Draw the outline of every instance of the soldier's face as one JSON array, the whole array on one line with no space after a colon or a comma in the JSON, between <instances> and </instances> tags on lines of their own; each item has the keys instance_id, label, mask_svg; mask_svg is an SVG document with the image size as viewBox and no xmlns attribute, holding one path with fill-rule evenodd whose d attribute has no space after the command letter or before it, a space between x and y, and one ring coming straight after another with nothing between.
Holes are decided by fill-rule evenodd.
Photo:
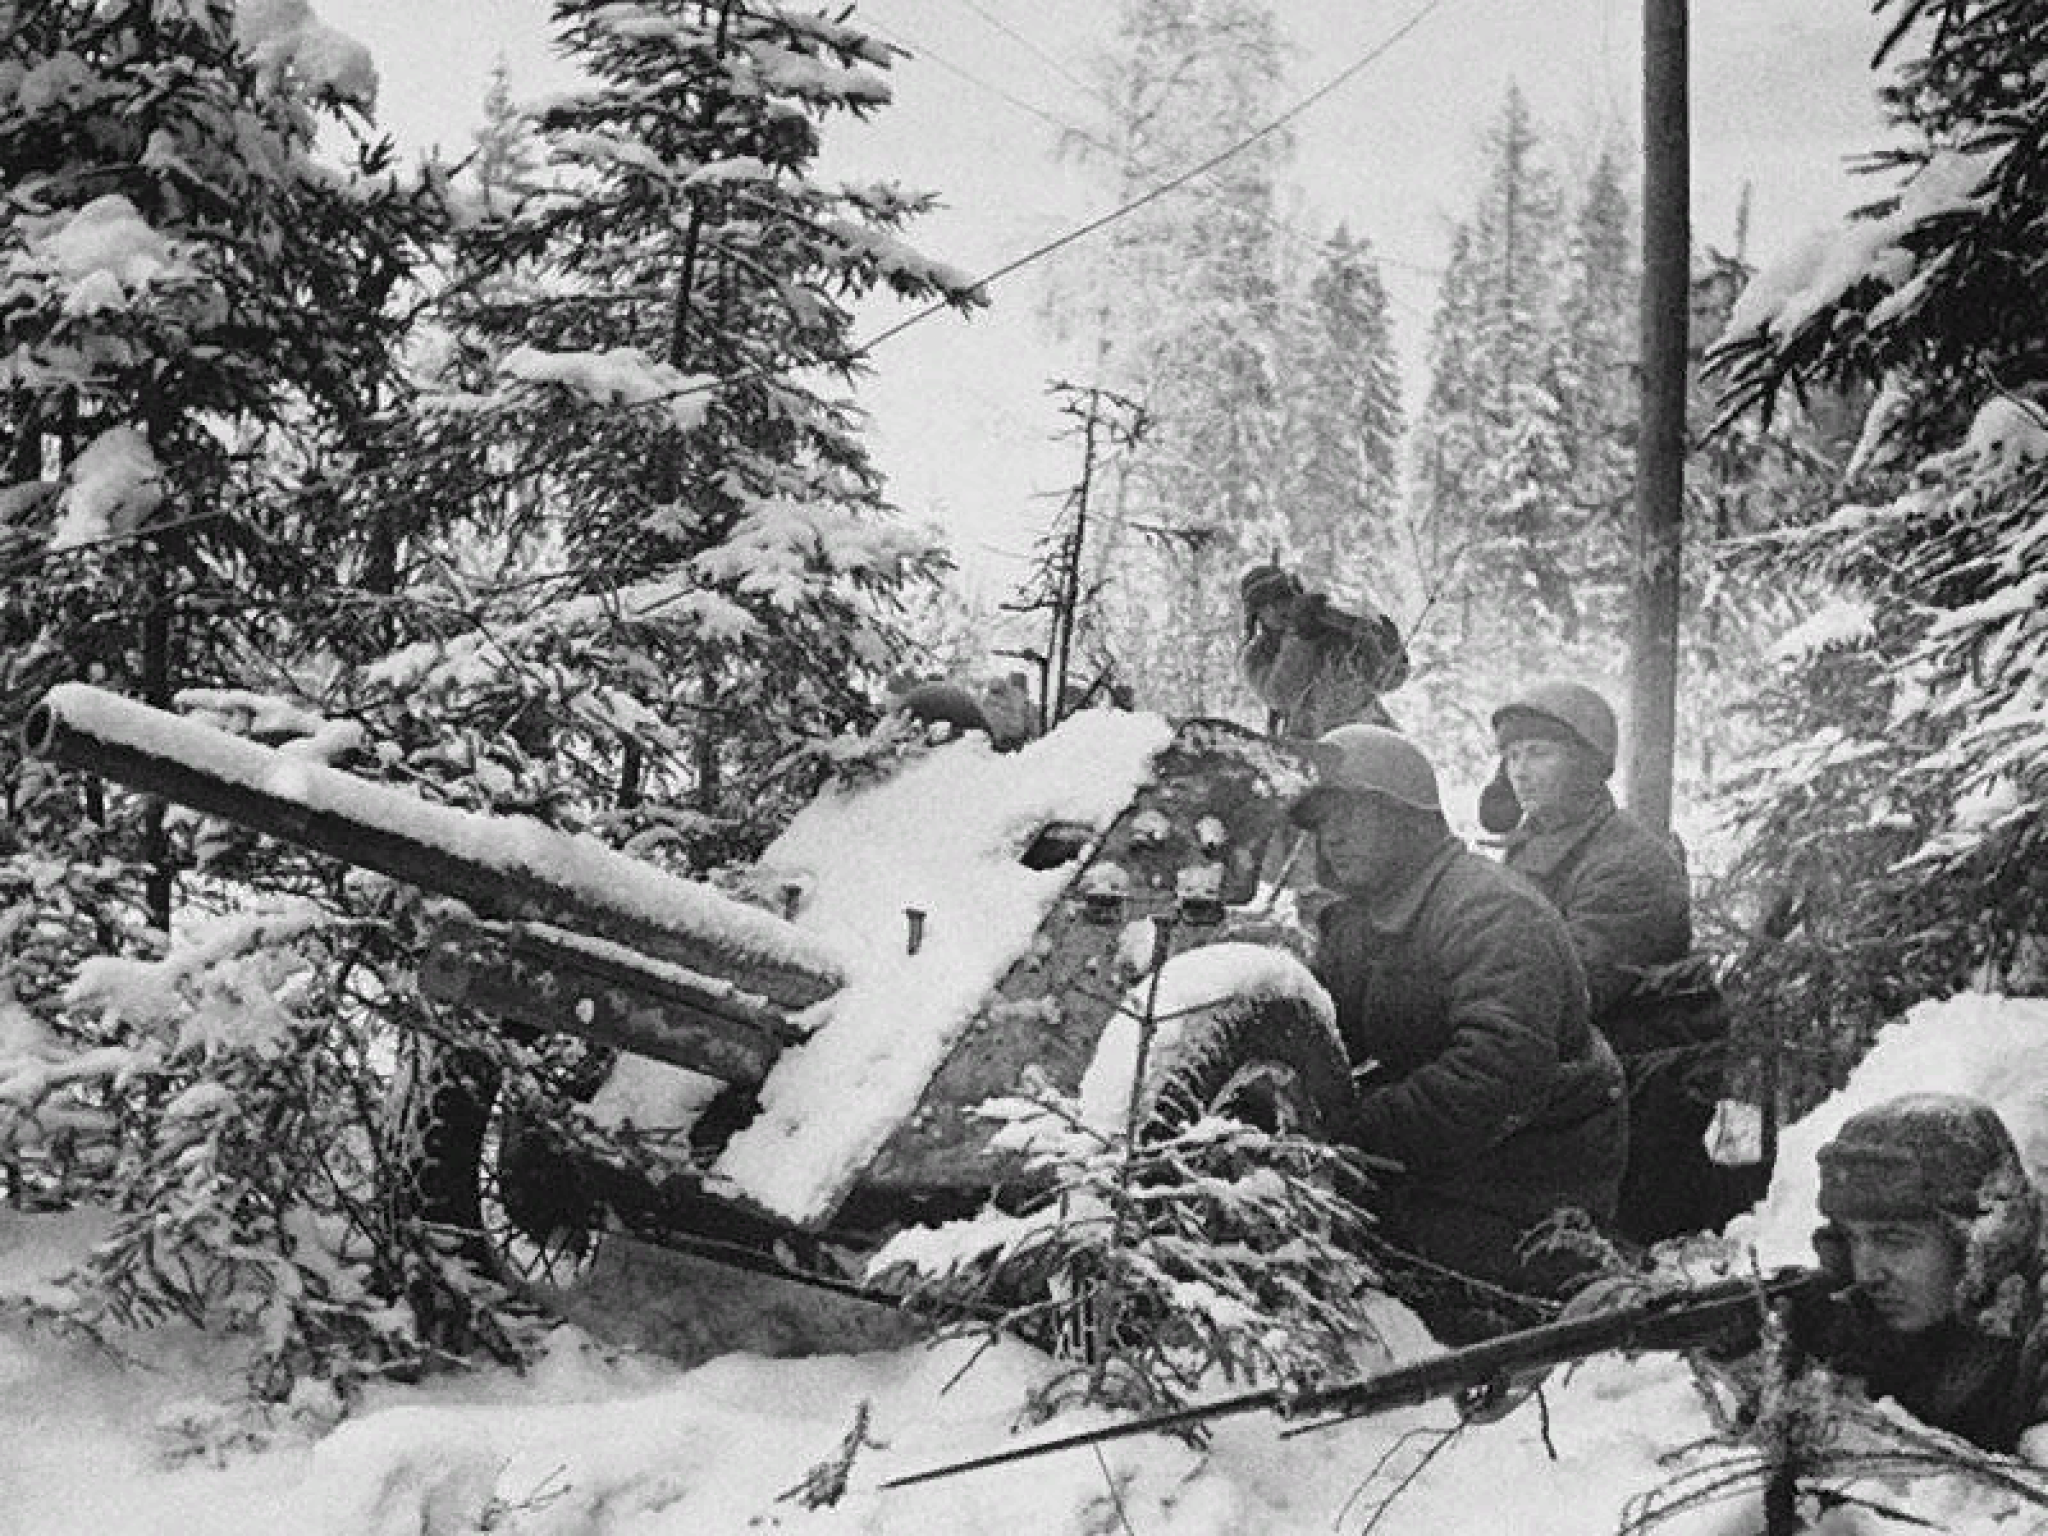
<instances>
[{"instance_id":1,"label":"soldier's face","mask_svg":"<svg viewBox=\"0 0 2048 1536\"><path fill-rule=\"evenodd\" d=\"M1381 876L1387 864L1391 842L1386 811L1377 796L1348 794L1335 797L1315 828L1319 881L1328 888L1343 890L1369 889Z\"/></svg>"},{"instance_id":2,"label":"soldier's face","mask_svg":"<svg viewBox=\"0 0 2048 1536\"><path fill-rule=\"evenodd\" d=\"M1943 1224L1933 1220L1852 1220L1837 1222L1847 1241L1854 1280L1886 1327L1897 1333L1922 1333L1954 1316L1956 1286L1961 1274L1962 1259L1953 1236Z\"/></svg>"},{"instance_id":3,"label":"soldier's face","mask_svg":"<svg viewBox=\"0 0 2048 1536\"><path fill-rule=\"evenodd\" d=\"M1526 738L1513 741L1502 752L1506 773L1516 795L1526 811L1538 813L1564 805L1576 791L1583 776L1581 754L1564 741L1539 738Z\"/></svg>"}]
</instances>

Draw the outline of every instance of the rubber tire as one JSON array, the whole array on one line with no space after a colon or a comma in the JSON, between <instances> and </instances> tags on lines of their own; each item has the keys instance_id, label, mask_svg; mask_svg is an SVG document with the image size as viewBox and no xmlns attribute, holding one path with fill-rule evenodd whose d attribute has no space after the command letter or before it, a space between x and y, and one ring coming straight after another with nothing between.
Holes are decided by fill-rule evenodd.
<instances>
[{"instance_id":1,"label":"rubber tire","mask_svg":"<svg viewBox=\"0 0 2048 1536\"><path fill-rule=\"evenodd\" d=\"M1168 1059L1149 1063L1138 1101L1138 1122L1143 1136L1180 1129L1211 1113L1224 1113L1267 1132L1292 1132L1326 1140L1338 1139L1351 1117L1352 1094L1348 1059L1334 1030L1302 998L1227 998L1181 1020L1181 1038Z\"/></svg>"},{"instance_id":2,"label":"rubber tire","mask_svg":"<svg viewBox=\"0 0 2048 1536\"><path fill-rule=\"evenodd\" d=\"M510 1254L507 1231L516 1227L530 1243L543 1247L559 1232L594 1234L603 1221L584 1168L499 1110L500 1071L489 1058L437 1042L422 1045L414 1156L404 1174L412 1211L419 1219L462 1232L466 1260L515 1289L543 1298L556 1284ZM547 1238L534 1234L537 1221L550 1225ZM587 1086L593 1093L602 1080L600 1073ZM499 1180L504 1187L485 1198Z\"/></svg>"},{"instance_id":3,"label":"rubber tire","mask_svg":"<svg viewBox=\"0 0 2048 1536\"><path fill-rule=\"evenodd\" d=\"M1269 1133L1292 1133L1329 1141L1349 1122L1352 1095L1347 1057L1333 1029L1302 999L1276 997L1230 997L1177 1020L1181 1033L1172 1051L1148 1062L1135 1107L1138 1143L1168 1138L1210 1114L1223 1114ZM1134 1312L1119 1321L1116 1347L1141 1341L1159 1321ZM1101 1359L1094 1323L1084 1321L1067 1326L1087 1341L1081 1356L1092 1361ZM1057 1353L1054 1340L1025 1334L1026 1342ZM1088 1288L1083 1281L1070 1287L1078 1295Z\"/></svg>"}]
</instances>

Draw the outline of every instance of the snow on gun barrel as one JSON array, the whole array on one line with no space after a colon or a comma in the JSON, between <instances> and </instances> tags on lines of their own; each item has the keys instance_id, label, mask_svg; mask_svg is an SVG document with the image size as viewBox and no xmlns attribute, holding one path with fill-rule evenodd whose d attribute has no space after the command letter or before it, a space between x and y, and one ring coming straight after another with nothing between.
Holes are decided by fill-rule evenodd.
<instances>
[{"instance_id":1,"label":"snow on gun barrel","mask_svg":"<svg viewBox=\"0 0 2048 1536\"><path fill-rule=\"evenodd\" d=\"M446 806L87 685L66 683L51 690L32 710L22 732L27 751L465 903L480 915L508 922L454 925L454 957L443 957L442 976L469 959L463 975L480 976L501 964L509 974L535 969L534 957L575 960L583 971L618 976L671 1004L671 1011L758 1036L765 1055L802 1033L786 1011L803 1009L844 986L844 961L831 948L777 916L530 818L491 816ZM688 1043L679 1051L645 1034L613 1042L728 1077L741 1067L699 1062ZM590 1010L527 1020L580 1033Z\"/></svg>"}]
</instances>

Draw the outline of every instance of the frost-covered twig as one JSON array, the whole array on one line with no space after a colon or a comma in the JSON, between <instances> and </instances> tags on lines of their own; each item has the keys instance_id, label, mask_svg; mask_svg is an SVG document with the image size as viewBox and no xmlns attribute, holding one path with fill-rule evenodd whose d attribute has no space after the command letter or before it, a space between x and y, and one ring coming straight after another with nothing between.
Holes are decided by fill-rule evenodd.
<instances>
[{"instance_id":1,"label":"frost-covered twig","mask_svg":"<svg viewBox=\"0 0 2048 1536\"><path fill-rule=\"evenodd\" d=\"M861 1449L887 1449L886 1444L871 1437L869 1431L872 1408L871 1400L864 1398L856 1404L853 1420L835 1453L810 1468L799 1482L777 1495L777 1502L792 1502L812 1510L836 1506L847 1490L853 1464Z\"/></svg>"}]
</instances>

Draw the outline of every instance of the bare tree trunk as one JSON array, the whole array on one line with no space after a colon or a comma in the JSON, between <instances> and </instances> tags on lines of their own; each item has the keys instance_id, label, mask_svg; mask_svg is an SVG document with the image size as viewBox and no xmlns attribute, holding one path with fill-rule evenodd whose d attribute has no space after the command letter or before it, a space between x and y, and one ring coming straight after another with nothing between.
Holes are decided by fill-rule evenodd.
<instances>
[{"instance_id":1,"label":"bare tree trunk","mask_svg":"<svg viewBox=\"0 0 2048 1536\"><path fill-rule=\"evenodd\" d=\"M1072 663L1071 651L1081 593L1081 563L1085 552L1090 502L1097 459L1098 431L1101 424L1102 391L1094 386L1087 393L1087 408L1084 424L1084 453L1080 479L1073 496L1074 515L1071 529L1060 550L1051 640L1041 679L1040 728L1047 731L1063 718Z\"/></svg>"},{"instance_id":2,"label":"bare tree trunk","mask_svg":"<svg viewBox=\"0 0 2048 1536\"><path fill-rule=\"evenodd\" d=\"M165 710L172 708L174 693L174 658L173 599L161 563L148 578L148 593L142 625L143 690L145 702ZM168 935L173 917L176 874L167 824L168 802L154 794L147 799L144 812L145 899L150 925Z\"/></svg>"},{"instance_id":3,"label":"bare tree trunk","mask_svg":"<svg viewBox=\"0 0 2048 1536\"><path fill-rule=\"evenodd\" d=\"M673 303L667 362L680 373L692 368L692 331L707 198L718 195L713 188L693 190L681 264ZM694 804L707 816L715 814L719 795L719 756L724 721L720 713L707 708L699 712L693 755L695 770ZM640 743L626 742L620 771L619 802L623 808L638 804L641 797L644 760ZM683 495L683 442L680 434L672 433L666 444L665 489L671 500ZM722 66L727 49L734 8L733 0L719 0L713 48L713 63ZM706 134L715 126L727 93L723 87L707 79L699 126ZM707 702L715 692L707 661L702 695Z\"/></svg>"},{"instance_id":4,"label":"bare tree trunk","mask_svg":"<svg viewBox=\"0 0 2048 1536\"><path fill-rule=\"evenodd\" d=\"M1670 826L1676 734L1675 708L1683 519L1687 342L1689 317L1689 156L1686 0L1644 0L1644 127L1645 143L1644 256L1642 299L1643 395L1638 443L1635 500L1636 564L1632 575L1629 686L1632 730L1624 798L1642 822L1661 832Z\"/></svg>"}]
</instances>

